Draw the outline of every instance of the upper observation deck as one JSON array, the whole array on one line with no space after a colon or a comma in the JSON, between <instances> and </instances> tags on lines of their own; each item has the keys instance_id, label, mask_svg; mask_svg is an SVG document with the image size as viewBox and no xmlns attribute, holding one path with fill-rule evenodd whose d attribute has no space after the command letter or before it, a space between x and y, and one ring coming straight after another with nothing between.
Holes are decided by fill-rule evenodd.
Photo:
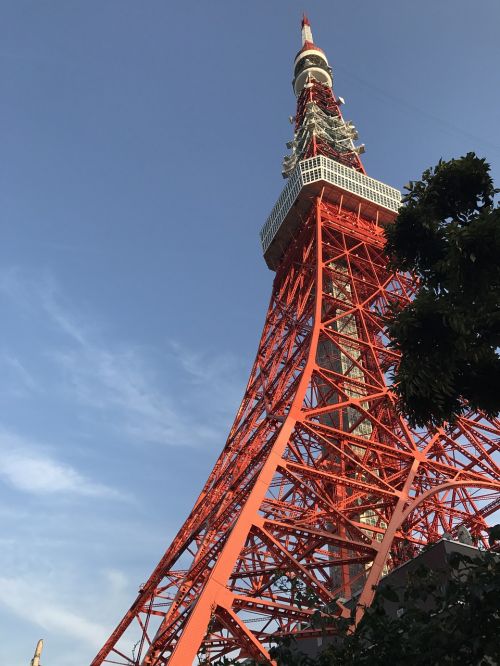
<instances>
[{"instance_id":1,"label":"upper observation deck","mask_svg":"<svg viewBox=\"0 0 500 666\"><path fill-rule=\"evenodd\" d=\"M343 209L358 212L361 206L363 218L381 224L393 221L401 205L401 194L398 190L323 155L318 155L299 162L291 174L284 188L261 231L260 236L265 260L270 270L276 270L283 255L311 204L311 197L322 193L326 202L342 204Z\"/></svg>"}]
</instances>

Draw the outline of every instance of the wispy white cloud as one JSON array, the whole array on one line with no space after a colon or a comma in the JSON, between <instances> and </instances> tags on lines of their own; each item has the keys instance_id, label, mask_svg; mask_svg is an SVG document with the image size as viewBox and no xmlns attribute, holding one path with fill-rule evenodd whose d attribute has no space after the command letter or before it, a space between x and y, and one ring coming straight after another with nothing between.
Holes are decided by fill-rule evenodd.
<instances>
[{"instance_id":1,"label":"wispy white cloud","mask_svg":"<svg viewBox=\"0 0 500 666\"><path fill-rule=\"evenodd\" d=\"M241 370L235 357L227 353L210 354L192 350L177 342L169 342L163 355L156 354L155 362L163 363L161 383L150 359L151 353L127 343L106 343L98 326L66 303L63 294L54 279L48 274L29 279L18 270L11 269L0 272L0 292L16 302L22 301L25 308L30 303L33 310L37 310L64 341L47 353L63 374L65 385L65 399L71 397L78 403L104 418L114 430L132 439L175 446L204 446L214 444L222 446L229 424L230 415L241 393Z\"/></svg>"},{"instance_id":2,"label":"wispy white cloud","mask_svg":"<svg viewBox=\"0 0 500 666\"><path fill-rule=\"evenodd\" d=\"M241 369L235 356L229 352L210 354L190 349L177 341L171 341L170 346L183 370L189 377L193 383L200 385L209 385L217 391L222 390L230 395L234 389L241 390Z\"/></svg>"},{"instance_id":3,"label":"wispy white cloud","mask_svg":"<svg viewBox=\"0 0 500 666\"><path fill-rule=\"evenodd\" d=\"M10 300L24 309L31 308L33 315L43 318L59 336L57 347L47 335L45 342L45 354L57 364L53 371L53 377L59 372L59 386L54 388L61 390L61 371L64 384L64 400L72 399L81 406L93 409L100 418L105 418L110 427L125 436L143 441L158 442L175 445L186 445L200 437L211 437L210 429L199 429L198 433L188 431L187 425L179 415L172 399L158 388L153 371L146 361L144 353L129 344L106 344L89 320L64 303L64 298L54 279L49 275L30 277L15 269L10 268L0 271L0 292Z\"/></svg>"},{"instance_id":4,"label":"wispy white cloud","mask_svg":"<svg viewBox=\"0 0 500 666\"><path fill-rule=\"evenodd\" d=\"M37 310L45 314L56 327L76 342L86 345L85 330L88 326L88 321L85 327L79 325L75 317L70 316L63 304L64 300L57 282L50 273L44 272L36 275L32 275L15 266L0 268L0 294L7 298L19 308L36 314Z\"/></svg>"},{"instance_id":5,"label":"wispy white cloud","mask_svg":"<svg viewBox=\"0 0 500 666\"><path fill-rule=\"evenodd\" d=\"M120 496L117 492L103 485L95 483L83 476L72 466L57 460L49 454L43 453L43 447L38 443L29 441L15 434L0 430L0 479L16 489L33 494L44 495L59 493L64 493L88 496Z\"/></svg>"},{"instance_id":6,"label":"wispy white cloud","mask_svg":"<svg viewBox=\"0 0 500 666\"><path fill-rule=\"evenodd\" d=\"M54 594L51 588L37 581L30 581L17 577L0 577L0 602L18 616L36 624L48 631L61 633L84 642L97 649L107 637L101 625L79 614L66 605L59 603L52 598Z\"/></svg>"},{"instance_id":7,"label":"wispy white cloud","mask_svg":"<svg viewBox=\"0 0 500 666\"><path fill-rule=\"evenodd\" d=\"M17 297L19 292L19 288L22 282L20 279L20 270L14 266L4 267L0 270L0 291L10 297Z\"/></svg>"},{"instance_id":8,"label":"wispy white cloud","mask_svg":"<svg viewBox=\"0 0 500 666\"><path fill-rule=\"evenodd\" d=\"M0 502L0 513L6 527L0 549L0 605L7 621L42 628L48 646L58 643L58 666L88 663L136 592L133 582L145 575L151 560L142 552L160 552L165 542L144 518L139 489L129 515L124 515L121 502L109 502L105 499L128 499L129 469L137 449L130 449L131 457L119 446L127 442L219 449L223 445L231 417L241 393L244 374L239 359L228 353L212 353L201 347L194 351L184 344L168 341L160 348L145 348L111 334L110 323L88 315L50 275L31 275L19 270L0 271L0 305L25 328L36 329L36 347L31 344L30 338L6 340L0 351L0 364L11 374L12 384L30 394L33 403L3 400L17 409L9 420L0 421L0 489L9 501L15 498L14 508ZM112 475L124 495L98 482L103 472ZM21 406L26 417L27 432L36 432L30 438L21 434L24 423L18 418ZM84 474L75 461L83 454L88 466ZM130 573L108 568L110 561ZM102 440L110 439L110 448L100 449ZM159 462L171 455L157 450ZM131 574L130 560L141 563ZM74 441L64 441L67 432L74 434ZM123 450L123 459L116 461L116 452ZM68 659L62 656L74 644ZM98 611L94 599L100 598Z\"/></svg>"},{"instance_id":9,"label":"wispy white cloud","mask_svg":"<svg viewBox=\"0 0 500 666\"><path fill-rule=\"evenodd\" d=\"M0 373L3 369L4 380L0 388L0 393L7 393L12 396L16 396L21 397L38 391L38 386L36 381L32 375L16 355L3 350L0 354Z\"/></svg>"},{"instance_id":10,"label":"wispy white cloud","mask_svg":"<svg viewBox=\"0 0 500 666\"><path fill-rule=\"evenodd\" d=\"M147 366L140 354L131 348L113 351L101 345L87 343L52 354L62 370L72 395L82 404L93 408L108 416L109 422L117 430L128 435L139 436L145 441L160 442L168 444L185 444L180 421L166 395L156 388L152 372Z\"/></svg>"},{"instance_id":11,"label":"wispy white cloud","mask_svg":"<svg viewBox=\"0 0 500 666\"><path fill-rule=\"evenodd\" d=\"M52 280L46 280L41 286L39 292L42 306L45 311L57 326L74 341L82 346L88 346L87 335L84 329L61 305L58 301L60 297L58 290Z\"/></svg>"},{"instance_id":12,"label":"wispy white cloud","mask_svg":"<svg viewBox=\"0 0 500 666\"><path fill-rule=\"evenodd\" d=\"M138 441L180 446L194 446L218 438L220 432L210 424L206 425L201 422L196 412L186 412L176 401L176 397L157 388L154 373L141 354L130 347L113 351L103 346L87 344L78 348L72 348L62 352L55 352L53 356L63 371L70 391L80 404L100 412L114 430Z\"/></svg>"},{"instance_id":13,"label":"wispy white cloud","mask_svg":"<svg viewBox=\"0 0 500 666\"><path fill-rule=\"evenodd\" d=\"M163 366L164 380L162 390L158 386L158 377L144 351L129 345L115 345L113 349L89 336L82 328L77 326L69 314L53 302L51 309L55 321L77 344L52 354L64 372L73 393L80 403L90 406L104 414L115 415L110 420L116 429L139 441L179 446L198 446L217 442L221 444L227 431L228 405L232 406L234 394L241 391L236 360L228 355L206 356L189 350L177 343L170 343L171 354L170 363ZM190 390L191 404L183 404L182 384L185 379L196 387L197 395Z\"/></svg>"}]
</instances>

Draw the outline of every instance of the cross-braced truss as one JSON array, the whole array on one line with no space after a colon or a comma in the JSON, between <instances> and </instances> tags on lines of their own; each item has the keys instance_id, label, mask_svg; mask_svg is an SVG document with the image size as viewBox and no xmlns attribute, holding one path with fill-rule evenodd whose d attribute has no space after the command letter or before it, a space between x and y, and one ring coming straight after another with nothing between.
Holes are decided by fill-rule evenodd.
<instances>
[{"instance_id":1,"label":"cross-braced truss","mask_svg":"<svg viewBox=\"0 0 500 666\"><path fill-rule=\"evenodd\" d=\"M408 303L416 288L410 277L388 271L381 230L367 220L318 197L310 201L310 211L288 249L277 272L262 337L240 409L225 446L188 519L133 604L92 664L188 666L194 663L212 663L224 655L269 664L269 642L278 635L314 636L310 618L314 611L304 596L304 589L317 607L336 604L342 612L342 601L359 592L360 609L372 600L374 585L384 572L415 556L423 546L465 525L476 540L484 543L487 518L500 507L500 477L498 465L500 422L472 413L458 419L453 428L412 430L398 412L386 377L398 359L385 334L384 315L392 302Z\"/></svg>"}]
</instances>

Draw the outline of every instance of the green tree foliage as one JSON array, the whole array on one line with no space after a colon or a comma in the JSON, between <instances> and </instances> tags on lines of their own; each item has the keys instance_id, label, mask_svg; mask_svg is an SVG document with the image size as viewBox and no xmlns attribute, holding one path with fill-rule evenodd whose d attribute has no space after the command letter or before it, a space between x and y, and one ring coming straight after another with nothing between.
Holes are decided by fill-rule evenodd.
<instances>
[{"instance_id":1,"label":"green tree foliage","mask_svg":"<svg viewBox=\"0 0 500 666\"><path fill-rule=\"evenodd\" d=\"M393 269L415 273L419 281L419 288L414 300L401 310L395 303L387 325L393 346L402 353L401 363L394 373L395 389L399 399L399 407L413 426L441 425L446 421L451 422L466 409L463 400L471 407L492 416L500 412L500 358L498 352L500 344L500 208L494 204L495 189L489 171L489 165L472 152L462 158L439 162L436 167L424 171L421 181L409 183L404 205L394 224L386 227L387 248Z\"/></svg>"},{"instance_id":2,"label":"green tree foliage","mask_svg":"<svg viewBox=\"0 0 500 666\"><path fill-rule=\"evenodd\" d=\"M455 553L449 559L449 569L446 576L422 567L414 572L403 590L396 590L387 586L380 590L373 605L367 609L358 629L353 634L345 635L345 620L338 624L339 640L314 658L301 654L299 645L291 641L282 641L271 651L279 666L383 666L401 664L408 666L489 666L500 663L500 558L492 553L484 553L475 559ZM400 615L389 614L386 610L386 601L397 604L402 610ZM331 626L333 620L323 613L323 624Z\"/></svg>"}]
</instances>

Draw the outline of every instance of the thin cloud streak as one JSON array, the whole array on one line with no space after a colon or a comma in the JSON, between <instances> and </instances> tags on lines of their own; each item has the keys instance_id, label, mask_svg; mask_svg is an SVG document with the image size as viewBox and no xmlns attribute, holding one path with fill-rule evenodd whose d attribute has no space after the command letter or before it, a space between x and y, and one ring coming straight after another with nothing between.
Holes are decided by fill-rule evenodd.
<instances>
[{"instance_id":1,"label":"thin cloud streak","mask_svg":"<svg viewBox=\"0 0 500 666\"><path fill-rule=\"evenodd\" d=\"M98 648L107 637L101 625L71 610L53 599L53 593L51 589L37 582L32 581L28 582L24 578L16 577L0 577L0 602L11 611L20 617L38 625L47 631L56 632L74 638L87 644L93 648Z\"/></svg>"},{"instance_id":2,"label":"thin cloud streak","mask_svg":"<svg viewBox=\"0 0 500 666\"><path fill-rule=\"evenodd\" d=\"M38 392L38 385L34 378L17 356L6 351L0 353L0 367L4 367L5 375L7 380L1 388L0 392L19 397Z\"/></svg>"},{"instance_id":3,"label":"thin cloud streak","mask_svg":"<svg viewBox=\"0 0 500 666\"><path fill-rule=\"evenodd\" d=\"M102 346L86 344L60 353L54 353L54 358L64 372L70 391L79 403L105 414L113 415L110 420L116 430L133 437L139 437L142 441L178 445L189 444L184 425L177 415L174 407L162 393L155 387L149 371L140 355L130 348L122 351L112 351Z\"/></svg>"},{"instance_id":4,"label":"thin cloud streak","mask_svg":"<svg viewBox=\"0 0 500 666\"><path fill-rule=\"evenodd\" d=\"M103 341L97 327L64 304L65 299L56 281L49 275L28 277L14 267L0 272L0 291L16 304L22 303L21 308L31 308L33 314L40 316L63 337L64 343L55 347L50 343L45 355L55 363L63 378L65 389L62 399L72 398L78 406L92 410L96 419L106 418L112 430L132 440L174 446L190 447L211 446L221 447L229 429L231 414L242 391L242 371L233 355L220 353L211 355L195 352L175 341L168 342L167 353L161 357L163 382L160 389L158 373L153 370L146 351L128 344L109 344ZM175 378L175 387L169 385L170 378Z\"/></svg>"},{"instance_id":5,"label":"thin cloud streak","mask_svg":"<svg viewBox=\"0 0 500 666\"><path fill-rule=\"evenodd\" d=\"M15 434L0 429L0 478L9 485L19 491L37 495L49 495L61 493L94 497L121 497L118 492L103 485L95 483L84 477L72 466L57 460L53 457L44 453L40 444L29 441Z\"/></svg>"}]
</instances>

